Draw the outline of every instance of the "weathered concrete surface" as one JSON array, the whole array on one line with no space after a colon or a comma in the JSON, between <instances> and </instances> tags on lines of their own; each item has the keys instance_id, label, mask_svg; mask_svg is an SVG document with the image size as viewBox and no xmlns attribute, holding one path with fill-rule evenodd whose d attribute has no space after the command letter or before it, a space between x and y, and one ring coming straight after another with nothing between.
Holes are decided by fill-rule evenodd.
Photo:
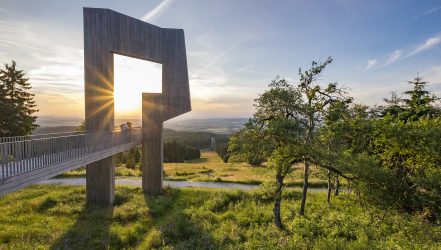
<instances>
[{"instance_id":1,"label":"weathered concrete surface","mask_svg":"<svg viewBox=\"0 0 441 250\"><path fill-rule=\"evenodd\" d=\"M114 113L113 92L114 77L113 72L113 53L119 54L162 64L162 93L156 104L161 107L158 115L151 115L157 112L157 107L142 109L148 114L143 117L143 124L151 125L153 130L159 134L147 132L149 128L145 129L143 148L144 164L148 166L143 174L146 192L157 192L158 188L162 186L162 138L162 122L187 112L191 109L188 74L184 33L182 29L167 29L158 27L108 9L84 8L84 54L85 76L85 102L86 126L88 131L104 130L113 130ZM114 168L111 157L87 166L87 203L112 205L114 192ZM144 121L144 117L151 117ZM157 174L160 169L161 175Z\"/></svg>"},{"instance_id":2,"label":"weathered concrete surface","mask_svg":"<svg viewBox=\"0 0 441 250\"><path fill-rule=\"evenodd\" d=\"M155 94L143 93L142 108L142 132L143 136L142 149L142 159L143 163L142 174L142 187L144 192L152 194L158 194L162 191L163 183L163 124L161 115L162 111L162 106L157 104L162 103L162 94Z\"/></svg>"}]
</instances>

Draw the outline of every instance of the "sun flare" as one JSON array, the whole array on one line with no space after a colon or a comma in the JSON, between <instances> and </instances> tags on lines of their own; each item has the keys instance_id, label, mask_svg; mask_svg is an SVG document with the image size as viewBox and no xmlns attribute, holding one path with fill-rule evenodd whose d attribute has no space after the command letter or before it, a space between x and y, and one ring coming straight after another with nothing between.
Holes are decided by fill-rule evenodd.
<instances>
[{"instance_id":1,"label":"sun flare","mask_svg":"<svg viewBox=\"0 0 441 250\"><path fill-rule=\"evenodd\" d=\"M154 93L162 93L162 65L157 63L123 56L115 54L114 57L114 100L115 116L141 116L141 108L142 94L143 92Z\"/></svg>"}]
</instances>

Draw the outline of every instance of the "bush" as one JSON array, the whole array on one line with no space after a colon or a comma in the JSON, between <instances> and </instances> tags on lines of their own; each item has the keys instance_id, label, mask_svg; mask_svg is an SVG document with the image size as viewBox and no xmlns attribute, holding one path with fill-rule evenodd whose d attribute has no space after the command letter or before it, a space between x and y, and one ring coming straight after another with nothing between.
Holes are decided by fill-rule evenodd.
<instances>
[{"instance_id":1,"label":"bush","mask_svg":"<svg viewBox=\"0 0 441 250\"><path fill-rule=\"evenodd\" d=\"M230 156L230 155L227 150L228 148L228 142L224 142L226 143L218 143L216 146L215 150L220 157L223 161L223 162L227 163Z\"/></svg>"}]
</instances>

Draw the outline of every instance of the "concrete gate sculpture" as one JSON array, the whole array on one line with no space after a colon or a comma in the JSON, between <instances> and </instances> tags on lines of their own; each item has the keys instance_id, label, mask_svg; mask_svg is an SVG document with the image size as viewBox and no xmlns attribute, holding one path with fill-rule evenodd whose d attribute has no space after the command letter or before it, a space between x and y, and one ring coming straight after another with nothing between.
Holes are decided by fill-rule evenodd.
<instances>
[{"instance_id":1,"label":"concrete gate sculpture","mask_svg":"<svg viewBox=\"0 0 441 250\"><path fill-rule=\"evenodd\" d=\"M162 188L162 140L163 122L191 110L188 73L184 33L183 29L173 29L161 28L108 9L90 8L84 8L84 56L85 78L85 116L86 128L88 132L106 132L114 130L114 106L113 99L114 71L113 55L118 54L162 64L162 93L142 93L142 131L143 135L142 150L143 161L142 178L142 187L145 193L159 193ZM109 205L113 204L115 192L115 176L112 156L86 166L86 175L87 203L92 204ZM100 140L99 135L95 140Z\"/></svg>"}]
</instances>

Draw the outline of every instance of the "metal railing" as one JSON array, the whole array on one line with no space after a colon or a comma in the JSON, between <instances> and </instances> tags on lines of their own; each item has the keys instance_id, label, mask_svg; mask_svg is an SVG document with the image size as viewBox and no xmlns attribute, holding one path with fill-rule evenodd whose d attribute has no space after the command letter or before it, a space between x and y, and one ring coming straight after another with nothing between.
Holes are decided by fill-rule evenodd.
<instances>
[{"instance_id":1,"label":"metal railing","mask_svg":"<svg viewBox=\"0 0 441 250\"><path fill-rule=\"evenodd\" d=\"M81 132L39 135L1 138L0 143L0 179L4 179L9 177L18 175L49 166L62 163L73 159L82 158L94 153L112 149L119 146L135 142L141 142L141 129L132 129L127 131L98 132L88 133Z\"/></svg>"},{"instance_id":2,"label":"metal railing","mask_svg":"<svg viewBox=\"0 0 441 250\"><path fill-rule=\"evenodd\" d=\"M84 132L64 132L60 133L54 133L44 134L28 135L24 136L4 137L0 137L0 143L11 142L20 141L31 140L47 138L63 136L77 135L84 134Z\"/></svg>"}]
</instances>

